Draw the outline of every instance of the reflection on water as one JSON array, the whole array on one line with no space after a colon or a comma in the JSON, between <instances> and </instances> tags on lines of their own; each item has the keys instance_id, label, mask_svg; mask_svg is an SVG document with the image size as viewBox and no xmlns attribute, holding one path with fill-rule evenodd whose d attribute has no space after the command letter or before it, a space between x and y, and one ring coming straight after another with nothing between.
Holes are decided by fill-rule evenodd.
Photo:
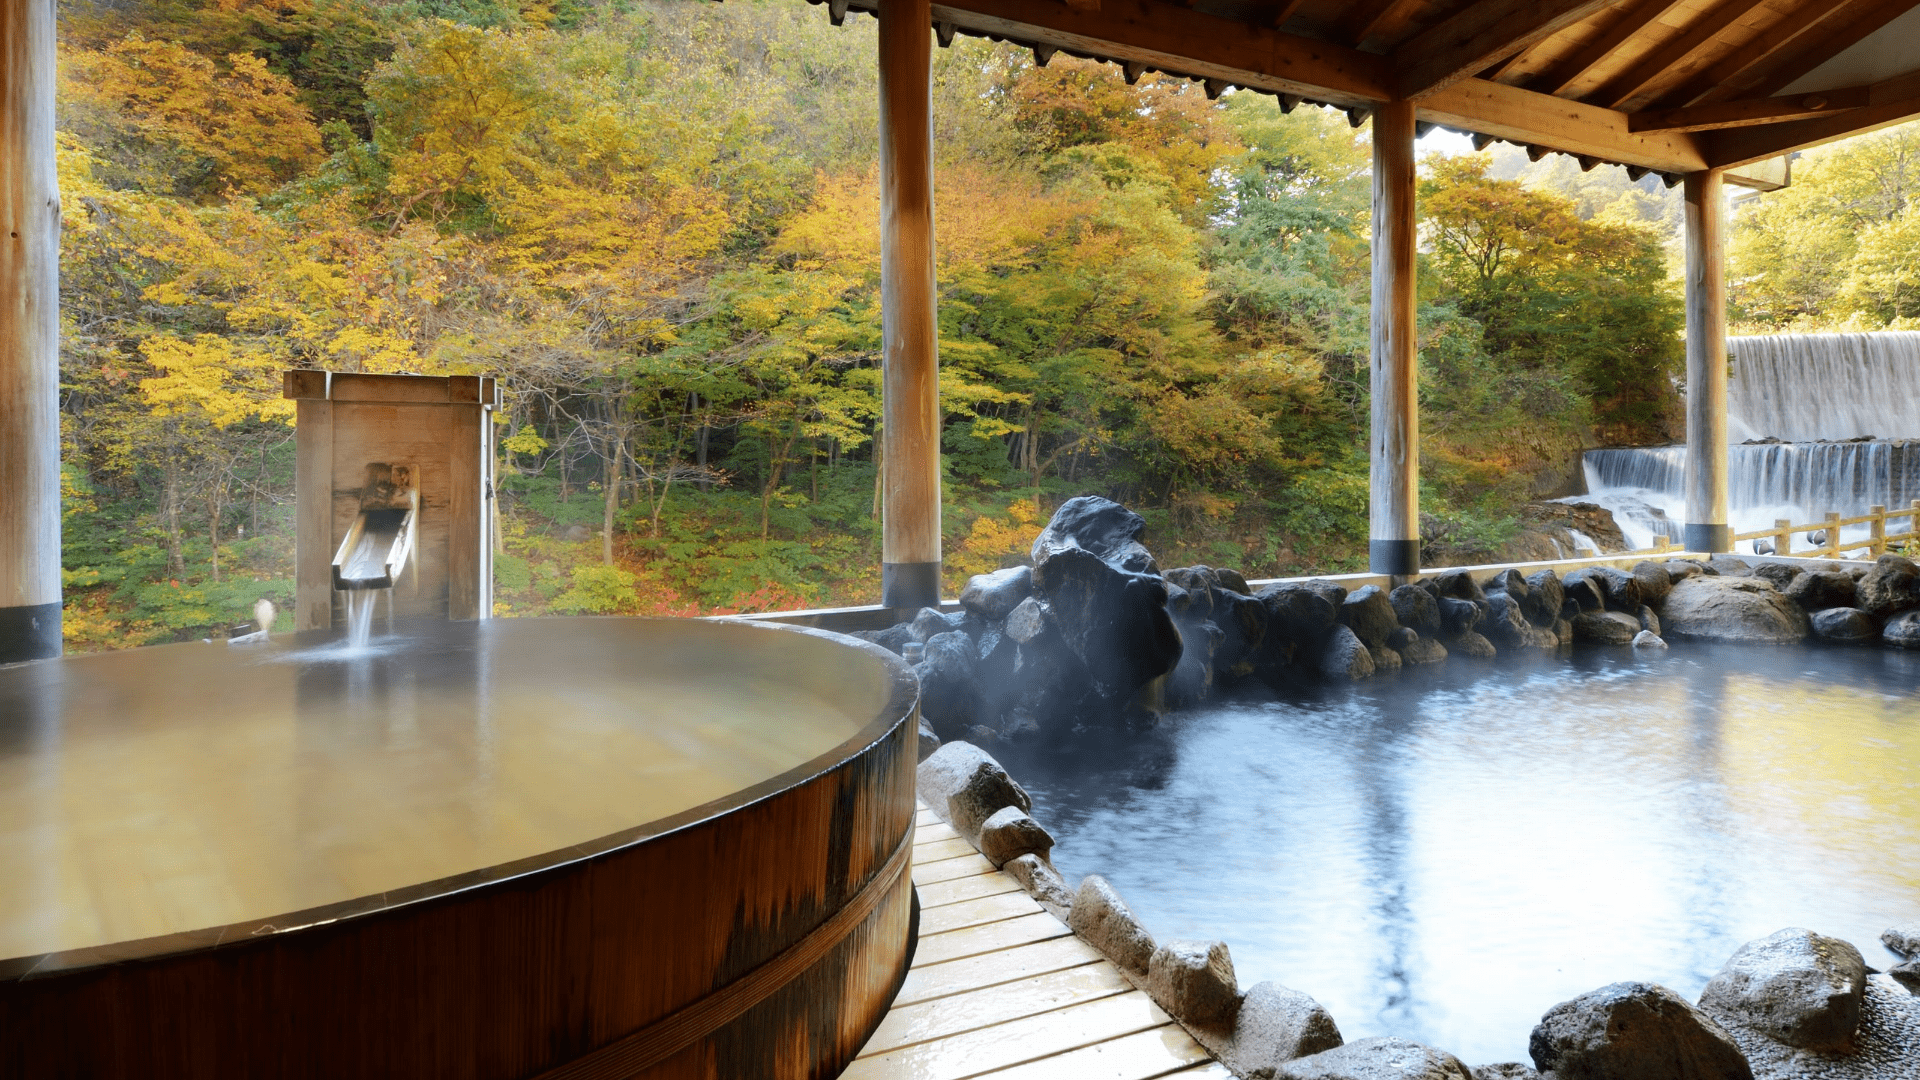
<instances>
[{"instance_id":1,"label":"reflection on water","mask_svg":"<svg viewBox=\"0 0 1920 1080\"><path fill-rule=\"evenodd\" d=\"M1177 716L1152 738L1104 748L1002 755L1059 841L1054 859L1070 882L1091 871L1109 876L1157 937L1221 938L1230 944L1242 987L1269 978L1312 994L1329 1007L1348 1039L1396 1033L1445 1047L1474 1064L1526 1059L1526 1036L1548 1006L1621 978L1656 980L1692 998L1741 942L1792 924L1851 939L1877 968L1892 961L1877 943L1880 930L1920 914L1920 655L1872 650L1791 650L1690 646L1645 656L1620 650L1488 665L1454 663L1356 684L1245 699Z\"/></svg>"}]
</instances>

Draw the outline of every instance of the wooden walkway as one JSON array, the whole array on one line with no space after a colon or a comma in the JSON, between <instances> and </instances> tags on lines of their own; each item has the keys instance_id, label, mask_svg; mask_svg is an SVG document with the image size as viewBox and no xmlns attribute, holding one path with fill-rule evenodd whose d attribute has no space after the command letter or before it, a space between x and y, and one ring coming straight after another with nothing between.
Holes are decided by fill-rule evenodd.
<instances>
[{"instance_id":1,"label":"wooden walkway","mask_svg":"<svg viewBox=\"0 0 1920 1080\"><path fill-rule=\"evenodd\" d=\"M1171 1075L1190 1080L1231 1077L1184 1029L1125 979L1119 970L1022 891L1015 879L996 869L969 844L923 805L917 817L912 873L922 904L919 942L912 967L890 1012L844 1076L850 1080L1141 1080Z\"/></svg>"}]
</instances>

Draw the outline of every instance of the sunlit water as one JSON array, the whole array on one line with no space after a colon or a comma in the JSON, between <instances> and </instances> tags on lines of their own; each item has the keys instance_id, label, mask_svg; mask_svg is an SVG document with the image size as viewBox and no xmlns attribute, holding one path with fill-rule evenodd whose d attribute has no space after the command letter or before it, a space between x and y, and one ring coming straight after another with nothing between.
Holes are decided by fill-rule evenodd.
<instances>
[{"instance_id":1,"label":"sunlit water","mask_svg":"<svg viewBox=\"0 0 1920 1080\"><path fill-rule=\"evenodd\" d=\"M1109 877L1156 937L1227 940L1243 987L1268 978L1311 994L1328 1007L1348 1039L1390 1033L1440 1045L1474 1064L1526 1059L1527 1034L1549 1006L1618 979L1656 980L1692 998L1740 943L1792 924L1851 939L1878 968L1893 962L1877 941L1881 929L1920 914L1920 654L1886 652L1689 646L1652 654L1613 650L1490 665L1456 662L1339 687L1307 688L1279 699L1263 694L1173 717L1161 733L1097 748L1001 755L1035 799L1034 815L1057 836L1054 860L1071 883L1093 871Z\"/></svg>"}]
</instances>

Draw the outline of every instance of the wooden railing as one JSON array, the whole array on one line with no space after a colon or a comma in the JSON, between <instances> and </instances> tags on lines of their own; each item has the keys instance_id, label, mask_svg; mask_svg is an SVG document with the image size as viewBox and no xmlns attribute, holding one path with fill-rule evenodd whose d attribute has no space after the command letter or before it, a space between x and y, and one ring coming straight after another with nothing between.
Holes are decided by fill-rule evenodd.
<instances>
[{"instance_id":1,"label":"wooden railing","mask_svg":"<svg viewBox=\"0 0 1920 1080\"><path fill-rule=\"evenodd\" d=\"M1866 515L1844 518L1837 512L1828 512L1822 521L1796 525L1787 519L1776 519L1771 528L1734 534L1733 541L1772 540L1773 555L1840 559L1848 552L1865 551L1868 559L1876 558L1888 551L1888 521L1907 518L1908 530L1904 535L1908 543L1920 539L1920 499L1915 499L1908 508L1890 511L1882 505L1872 505ZM1798 552L1793 551L1793 534L1824 531L1824 542L1816 542L1812 548ZM1867 523L1871 527L1866 540L1848 543L1839 540L1842 527ZM1639 550L1656 554L1678 550L1665 535L1655 535L1651 548Z\"/></svg>"}]
</instances>

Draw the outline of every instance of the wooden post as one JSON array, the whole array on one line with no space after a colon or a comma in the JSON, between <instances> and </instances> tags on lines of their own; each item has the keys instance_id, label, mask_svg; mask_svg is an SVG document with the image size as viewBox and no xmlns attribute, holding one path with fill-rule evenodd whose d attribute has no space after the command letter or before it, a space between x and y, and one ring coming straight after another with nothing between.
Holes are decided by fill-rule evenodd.
<instances>
[{"instance_id":1,"label":"wooden post","mask_svg":"<svg viewBox=\"0 0 1920 1080\"><path fill-rule=\"evenodd\" d=\"M1868 510L1873 519L1869 522L1870 536L1869 556L1876 559L1886 552L1886 507L1882 505L1872 505Z\"/></svg>"},{"instance_id":2,"label":"wooden post","mask_svg":"<svg viewBox=\"0 0 1920 1080\"><path fill-rule=\"evenodd\" d=\"M1827 550L1824 557L1835 559L1840 558L1840 513L1833 511L1828 511L1825 516L1827 543Z\"/></svg>"},{"instance_id":3,"label":"wooden post","mask_svg":"<svg viewBox=\"0 0 1920 1080\"><path fill-rule=\"evenodd\" d=\"M1790 556L1792 547L1792 522L1788 519L1774 519L1775 532L1774 553L1777 556Z\"/></svg>"},{"instance_id":4,"label":"wooden post","mask_svg":"<svg viewBox=\"0 0 1920 1080\"><path fill-rule=\"evenodd\" d=\"M58 656L62 650L60 443L58 395L60 205L55 153L55 13L53 0L0 0L0 355L0 664Z\"/></svg>"},{"instance_id":5,"label":"wooden post","mask_svg":"<svg viewBox=\"0 0 1920 1080\"><path fill-rule=\"evenodd\" d=\"M1686 174L1684 182L1685 210L1687 414L1687 519L1684 545L1694 552L1728 552L1733 548L1728 520L1728 477L1726 307L1724 229L1725 207L1722 174L1714 169Z\"/></svg>"},{"instance_id":6,"label":"wooden post","mask_svg":"<svg viewBox=\"0 0 1920 1080\"><path fill-rule=\"evenodd\" d=\"M930 0L880 0L878 14L883 360L883 440L884 472L882 605L903 610L939 603L941 550L940 428L935 287L930 68L932 40Z\"/></svg>"},{"instance_id":7,"label":"wooden post","mask_svg":"<svg viewBox=\"0 0 1920 1080\"><path fill-rule=\"evenodd\" d=\"M1403 577L1418 574L1420 541L1418 514L1419 440L1416 375L1415 280L1416 237L1414 152L1415 112L1412 102L1396 101L1380 105L1372 114L1373 160L1371 345L1370 518L1370 571Z\"/></svg>"}]
</instances>

